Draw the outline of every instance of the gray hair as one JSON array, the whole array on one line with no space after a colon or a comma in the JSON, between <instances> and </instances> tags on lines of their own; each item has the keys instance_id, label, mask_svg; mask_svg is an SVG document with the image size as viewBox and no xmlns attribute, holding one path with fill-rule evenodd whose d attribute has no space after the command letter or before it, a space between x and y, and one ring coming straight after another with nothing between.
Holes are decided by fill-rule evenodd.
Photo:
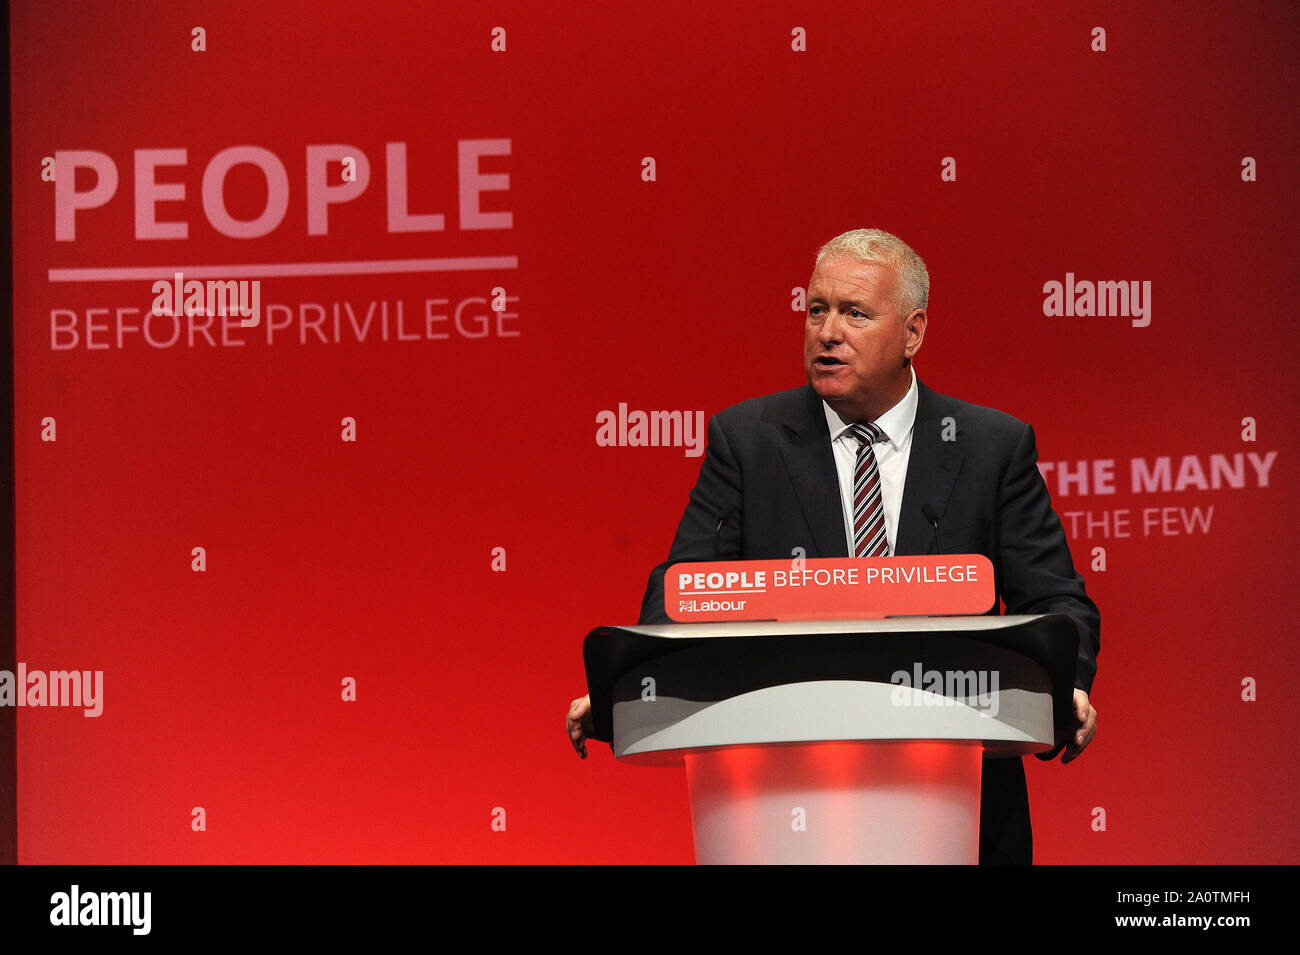
<instances>
[{"instance_id":1,"label":"gray hair","mask_svg":"<svg viewBox=\"0 0 1300 955\"><path fill-rule=\"evenodd\" d=\"M930 282L926 266L918 254L898 237L878 229L857 229L842 234L830 240L818 251L815 265L819 265L827 258L841 257L893 267L898 281L896 304L903 318L913 310L927 308Z\"/></svg>"}]
</instances>

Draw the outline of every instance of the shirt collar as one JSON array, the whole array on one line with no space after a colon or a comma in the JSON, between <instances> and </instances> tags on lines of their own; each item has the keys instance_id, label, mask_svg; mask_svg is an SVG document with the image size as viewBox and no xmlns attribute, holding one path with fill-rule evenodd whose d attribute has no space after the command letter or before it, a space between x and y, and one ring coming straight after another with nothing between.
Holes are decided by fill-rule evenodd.
<instances>
[{"instance_id":1,"label":"shirt collar","mask_svg":"<svg viewBox=\"0 0 1300 955\"><path fill-rule=\"evenodd\" d=\"M909 388L903 399L878 418L874 422L887 436L893 449L899 449L913 428L919 401L919 393L916 376L913 371ZM822 403L831 439L834 443L846 434L854 423L842 417L823 400Z\"/></svg>"}]
</instances>

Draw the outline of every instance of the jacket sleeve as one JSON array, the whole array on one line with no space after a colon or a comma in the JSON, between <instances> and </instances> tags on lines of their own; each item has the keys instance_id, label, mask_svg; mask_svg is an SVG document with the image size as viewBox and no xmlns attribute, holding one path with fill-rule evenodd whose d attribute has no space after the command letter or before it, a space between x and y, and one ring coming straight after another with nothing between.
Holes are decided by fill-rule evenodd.
<instances>
[{"instance_id":1,"label":"jacket sleeve","mask_svg":"<svg viewBox=\"0 0 1300 955\"><path fill-rule=\"evenodd\" d=\"M1051 504L1048 489L1037 467L1038 455L1033 429L1026 424L999 487L996 566L1000 569L1000 592L1008 614L1060 613L1073 619L1080 634L1075 685L1089 694L1097 671L1097 658L1100 648L1100 618L1097 606L1087 595L1083 579L1075 570L1063 527Z\"/></svg>"}]
</instances>

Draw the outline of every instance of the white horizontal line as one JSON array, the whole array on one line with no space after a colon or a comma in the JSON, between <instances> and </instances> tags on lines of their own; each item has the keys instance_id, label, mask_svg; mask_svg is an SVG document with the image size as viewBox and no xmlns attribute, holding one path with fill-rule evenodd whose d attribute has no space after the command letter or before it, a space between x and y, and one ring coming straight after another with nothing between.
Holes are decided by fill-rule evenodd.
<instances>
[{"instance_id":1,"label":"white horizontal line","mask_svg":"<svg viewBox=\"0 0 1300 955\"><path fill-rule=\"evenodd\" d=\"M517 269L517 256L484 256L478 257L253 264L49 269L48 276L50 282L128 281L171 279L179 271L188 279L235 279L244 278L390 274L495 270Z\"/></svg>"},{"instance_id":2,"label":"white horizontal line","mask_svg":"<svg viewBox=\"0 0 1300 955\"><path fill-rule=\"evenodd\" d=\"M722 590L688 591L679 591L679 596L713 596L729 594L762 594L767 592L766 588L762 589Z\"/></svg>"}]
</instances>

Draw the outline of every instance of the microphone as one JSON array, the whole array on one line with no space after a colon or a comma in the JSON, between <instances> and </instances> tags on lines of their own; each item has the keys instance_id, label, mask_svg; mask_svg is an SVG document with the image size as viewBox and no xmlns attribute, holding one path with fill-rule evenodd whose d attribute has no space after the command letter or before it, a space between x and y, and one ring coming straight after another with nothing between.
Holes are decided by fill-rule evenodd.
<instances>
[{"instance_id":1,"label":"microphone","mask_svg":"<svg viewBox=\"0 0 1300 955\"><path fill-rule=\"evenodd\" d=\"M719 519L716 525L714 535L714 561L720 560L720 540L722 528L734 512L735 508L734 503L729 503L722 511Z\"/></svg>"},{"instance_id":2,"label":"microphone","mask_svg":"<svg viewBox=\"0 0 1300 955\"><path fill-rule=\"evenodd\" d=\"M932 526L934 530L934 537L935 553L938 554L942 553L939 525L939 519L937 514L931 505L928 502L922 505L922 512L924 517Z\"/></svg>"}]
</instances>

